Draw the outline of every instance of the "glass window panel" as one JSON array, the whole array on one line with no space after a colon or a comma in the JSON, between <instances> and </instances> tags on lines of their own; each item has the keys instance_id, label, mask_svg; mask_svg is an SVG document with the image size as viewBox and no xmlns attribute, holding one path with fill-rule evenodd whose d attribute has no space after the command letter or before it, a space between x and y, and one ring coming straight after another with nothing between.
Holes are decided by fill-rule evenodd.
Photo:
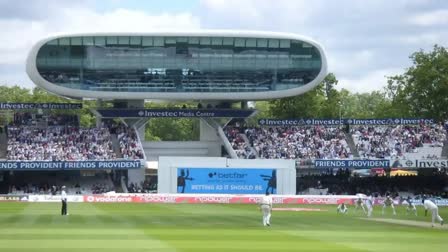
<instances>
[{"instance_id":1,"label":"glass window panel","mask_svg":"<svg viewBox=\"0 0 448 252\"><path fill-rule=\"evenodd\" d=\"M60 38L59 41L59 45L70 45L70 39L68 38Z\"/></svg>"},{"instance_id":2,"label":"glass window panel","mask_svg":"<svg viewBox=\"0 0 448 252\"><path fill-rule=\"evenodd\" d=\"M312 48L312 46L310 44L304 43L302 44L303 48Z\"/></svg>"},{"instance_id":3,"label":"glass window panel","mask_svg":"<svg viewBox=\"0 0 448 252\"><path fill-rule=\"evenodd\" d=\"M222 38L212 38L212 45L222 45Z\"/></svg>"},{"instance_id":4,"label":"glass window panel","mask_svg":"<svg viewBox=\"0 0 448 252\"><path fill-rule=\"evenodd\" d=\"M279 46L279 40L277 39L269 39L269 48L278 48Z\"/></svg>"},{"instance_id":5,"label":"glass window panel","mask_svg":"<svg viewBox=\"0 0 448 252\"><path fill-rule=\"evenodd\" d=\"M187 43L188 42L188 38L186 37L178 37L177 40L177 42L183 43Z\"/></svg>"},{"instance_id":6,"label":"glass window panel","mask_svg":"<svg viewBox=\"0 0 448 252\"><path fill-rule=\"evenodd\" d=\"M232 38L224 38L223 41L223 45L232 45L232 47L234 43L233 42L234 39Z\"/></svg>"},{"instance_id":7,"label":"glass window panel","mask_svg":"<svg viewBox=\"0 0 448 252\"><path fill-rule=\"evenodd\" d=\"M153 38L149 37L143 37L142 40L142 46L153 46Z\"/></svg>"},{"instance_id":8,"label":"glass window panel","mask_svg":"<svg viewBox=\"0 0 448 252\"><path fill-rule=\"evenodd\" d=\"M133 45L140 45L141 43L141 37L139 36L132 36L134 37L130 37L130 44Z\"/></svg>"},{"instance_id":9,"label":"glass window panel","mask_svg":"<svg viewBox=\"0 0 448 252\"><path fill-rule=\"evenodd\" d=\"M125 36L127 37L123 36L119 36L121 37L118 37L118 43L121 45L129 45L129 37Z\"/></svg>"},{"instance_id":10,"label":"glass window panel","mask_svg":"<svg viewBox=\"0 0 448 252\"><path fill-rule=\"evenodd\" d=\"M210 37L201 37L200 40L200 44L203 45L209 45L211 44L211 40Z\"/></svg>"},{"instance_id":11,"label":"glass window panel","mask_svg":"<svg viewBox=\"0 0 448 252\"><path fill-rule=\"evenodd\" d=\"M155 37L153 38L154 46L164 46L164 38L162 37Z\"/></svg>"},{"instance_id":12,"label":"glass window panel","mask_svg":"<svg viewBox=\"0 0 448 252\"><path fill-rule=\"evenodd\" d=\"M290 48L290 40L281 40L280 43L280 48Z\"/></svg>"},{"instance_id":13,"label":"glass window panel","mask_svg":"<svg viewBox=\"0 0 448 252\"><path fill-rule=\"evenodd\" d=\"M95 45L99 45L100 46L105 45L105 37L96 37L94 38L95 42Z\"/></svg>"},{"instance_id":14,"label":"glass window panel","mask_svg":"<svg viewBox=\"0 0 448 252\"><path fill-rule=\"evenodd\" d=\"M235 38L235 47L245 47L245 39L239 38Z\"/></svg>"},{"instance_id":15,"label":"glass window panel","mask_svg":"<svg viewBox=\"0 0 448 252\"><path fill-rule=\"evenodd\" d=\"M117 37L113 36L114 37L106 37L106 40L107 44L118 44L118 42Z\"/></svg>"},{"instance_id":16,"label":"glass window panel","mask_svg":"<svg viewBox=\"0 0 448 252\"><path fill-rule=\"evenodd\" d=\"M81 37L75 37L71 38L71 45L82 45L82 41Z\"/></svg>"},{"instance_id":17,"label":"glass window panel","mask_svg":"<svg viewBox=\"0 0 448 252\"><path fill-rule=\"evenodd\" d=\"M268 44L268 40L266 39L257 39L257 47L264 48L266 48Z\"/></svg>"},{"instance_id":18,"label":"glass window panel","mask_svg":"<svg viewBox=\"0 0 448 252\"><path fill-rule=\"evenodd\" d=\"M190 37L189 40L189 44L199 44L199 38L195 37Z\"/></svg>"},{"instance_id":19,"label":"glass window panel","mask_svg":"<svg viewBox=\"0 0 448 252\"><path fill-rule=\"evenodd\" d=\"M83 45L90 45L88 46L94 45L93 38L94 37L83 37Z\"/></svg>"},{"instance_id":20,"label":"glass window panel","mask_svg":"<svg viewBox=\"0 0 448 252\"><path fill-rule=\"evenodd\" d=\"M170 37L166 37L165 40L165 44L176 44L176 38Z\"/></svg>"},{"instance_id":21,"label":"glass window panel","mask_svg":"<svg viewBox=\"0 0 448 252\"><path fill-rule=\"evenodd\" d=\"M296 40L292 40L291 42L291 46L294 47L302 47L302 42L300 42Z\"/></svg>"},{"instance_id":22,"label":"glass window panel","mask_svg":"<svg viewBox=\"0 0 448 252\"><path fill-rule=\"evenodd\" d=\"M56 39L52 40L48 42L47 41L47 45L58 45L58 41L59 40Z\"/></svg>"},{"instance_id":23,"label":"glass window panel","mask_svg":"<svg viewBox=\"0 0 448 252\"><path fill-rule=\"evenodd\" d=\"M250 38L246 40L246 47L256 47L256 39L252 38Z\"/></svg>"}]
</instances>

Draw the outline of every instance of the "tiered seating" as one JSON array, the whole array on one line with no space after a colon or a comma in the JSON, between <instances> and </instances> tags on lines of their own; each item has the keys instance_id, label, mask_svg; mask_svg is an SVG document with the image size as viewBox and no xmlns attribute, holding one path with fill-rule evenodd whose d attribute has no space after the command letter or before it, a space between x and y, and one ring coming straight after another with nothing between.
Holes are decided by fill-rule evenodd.
<instances>
[{"instance_id":1,"label":"tiered seating","mask_svg":"<svg viewBox=\"0 0 448 252\"><path fill-rule=\"evenodd\" d=\"M252 146L257 151L259 158L273 159L277 158L288 159L314 159L318 158L339 159L351 158L352 154L345 139L344 133L339 129L335 127L313 126L305 126L299 127L251 128L239 129L246 134ZM233 149L239 150L245 149L245 146L237 145Z\"/></svg>"},{"instance_id":2,"label":"tiered seating","mask_svg":"<svg viewBox=\"0 0 448 252\"><path fill-rule=\"evenodd\" d=\"M25 126L23 127L8 127L8 137L7 160L32 160L59 161L74 160L78 161L83 160L107 160L117 158L113 152L108 128L81 128L70 126L54 126L43 129Z\"/></svg>"},{"instance_id":3,"label":"tiered seating","mask_svg":"<svg viewBox=\"0 0 448 252\"><path fill-rule=\"evenodd\" d=\"M443 145L448 133L442 125L433 124L435 125L425 125L411 126L407 125L389 126L356 126L351 129L352 135L358 151L362 157L367 158L416 158L440 158Z\"/></svg>"},{"instance_id":4,"label":"tiered seating","mask_svg":"<svg viewBox=\"0 0 448 252\"><path fill-rule=\"evenodd\" d=\"M240 132L241 129L237 127L225 127L224 131L229 141L239 158L253 159L255 156L252 152L252 150L248 144L245 141L242 136L242 132Z\"/></svg>"},{"instance_id":5,"label":"tiered seating","mask_svg":"<svg viewBox=\"0 0 448 252\"><path fill-rule=\"evenodd\" d=\"M74 126L62 125L43 128L35 126L8 126L8 135L7 160L13 160L46 161L72 161L95 160L112 160L118 158L114 152L111 139L110 127L92 128L81 128ZM114 127L113 132L116 133L119 141L119 148L124 159L144 159L143 149L135 131L128 127L122 125Z\"/></svg>"}]
</instances>

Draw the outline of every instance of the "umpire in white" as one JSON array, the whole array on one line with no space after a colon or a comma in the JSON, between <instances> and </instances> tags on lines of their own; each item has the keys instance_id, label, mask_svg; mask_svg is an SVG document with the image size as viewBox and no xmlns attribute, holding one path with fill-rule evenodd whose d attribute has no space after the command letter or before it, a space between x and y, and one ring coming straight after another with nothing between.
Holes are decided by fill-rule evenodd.
<instances>
[{"instance_id":1,"label":"umpire in white","mask_svg":"<svg viewBox=\"0 0 448 252\"><path fill-rule=\"evenodd\" d=\"M67 194L65 190L66 190L66 187L64 186L62 186L61 195L62 208L61 209L61 215L68 215L67 210Z\"/></svg>"}]
</instances>

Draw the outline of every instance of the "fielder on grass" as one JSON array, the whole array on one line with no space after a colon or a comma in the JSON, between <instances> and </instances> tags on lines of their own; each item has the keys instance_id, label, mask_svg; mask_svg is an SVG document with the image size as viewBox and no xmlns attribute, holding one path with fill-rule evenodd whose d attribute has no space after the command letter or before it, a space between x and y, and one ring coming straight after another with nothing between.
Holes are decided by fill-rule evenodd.
<instances>
[{"instance_id":1,"label":"fielder on grass","mask_svg":"<svg viewBox=\"0 0 448 252\"><path fill-rule=\"evenodd\" d=\"M367 217L371 217L373 210L373 200L372 196L368 196L364 201L365 201L365 203L367 210Z\"/></svg>"},{"instance_id":2,"label":"fielder on grass","mask_svg":"<svg viewBox=\"0 0 448 252\"><path fill-rule=\"evenodd\" d=\"M407 215L412 211L416 217L417 215L417 210L415 204L411 201L411 197L409 195L405 201L407 205L406 210L406 215Z\"/></svg>"},{"instance_id":3,"label":"fielder on grass","mask_svg":"<svg viewBox=\"0 0 448 252\"><path fill-rule=\"evenodd\" d=\"M360 207L362 209L365 214L366 212L366 211L364 203L361 197L359 195L358 198L357 198L355 203L355 207L354 211L356 212Z\"/></svg>"},{"instance_id":4,"label":"fielder on grass","mask_svg":"<svg viewBox=\"0 0 448 252\"><path fill-rule=\"evenodd\" d=\"M264 195L260 203L260 208L263 214L263 225L266 226L270 226L270 222L272 207L272 197L271 197L269 192L266 192L266 193L265 197Z\"/></svg>"},{"instance_id":5,"label":"fielder on grass","mask_svg":"<svg viewBox=\"0 0 448 252\"><path fill-rule=\"evenodd\" d=\"M384 215L384 211L386 207L391 207L393 211L393 215L396 215L396 213L393 200L390 196L391 195L387 195L386 198L383 203L382 214L383 215Z\"/></svg>"},{"instance_id":6,"label":"fielder on grass","mask_svg":"<svg viewBox=\"0 0 448 252\"><path fill-rule=\"evenodd\" d=\"M337 213L339 213L346 214L348 211L348 207L344 204L346 203L342 203L338 205L337 209Z\"/></svg>"},{"instance_id":7,"label":"fielder on grass","mask_svg":"<svg viewBox=\"0 0 448 252\"><path fill-rule=\"evenodd\" d=\"M438 207L435 203L428 199L423 198L422 201L423 205L425 209L425 216L427 216L428 209L430 212L431 210L432 218L432 227L434 227L435 220L437 219L438 223L439 221L442 226L444 222L444 221L440 216L438 213Z\"/></svg>"}]
</instances>

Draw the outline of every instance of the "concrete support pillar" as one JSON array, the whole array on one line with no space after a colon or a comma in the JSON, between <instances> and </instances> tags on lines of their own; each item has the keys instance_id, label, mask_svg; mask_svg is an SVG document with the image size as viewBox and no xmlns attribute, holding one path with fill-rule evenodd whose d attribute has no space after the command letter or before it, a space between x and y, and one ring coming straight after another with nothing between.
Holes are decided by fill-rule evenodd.
<instances>
[{"instance_id":1,"label":"concrete support pillar","mask_svg":"<svg viewBox=\"0 0 448 252\"><path fill-rule=\"evenodd\" d=\"M218 157L221 156L221 150L222 142L220 138L216 129L203 120L200 120L200 141L208 142L209 143L208 156L214 156Z\"/></svg>"},{"instance_id":2,"label":"concrete support pillar","mask_svg":"<svg viewBox=\"0 0 448 252\"><path fill-rule=\"evenodd\" d=\"M101 127L102 118L100 114L99 113L96 117L96 122L95 124L97 128ZM97 108L102 108L103 106L103 100L99 99L95 102L97 103Z\"/></svg>"}]
</instances>

